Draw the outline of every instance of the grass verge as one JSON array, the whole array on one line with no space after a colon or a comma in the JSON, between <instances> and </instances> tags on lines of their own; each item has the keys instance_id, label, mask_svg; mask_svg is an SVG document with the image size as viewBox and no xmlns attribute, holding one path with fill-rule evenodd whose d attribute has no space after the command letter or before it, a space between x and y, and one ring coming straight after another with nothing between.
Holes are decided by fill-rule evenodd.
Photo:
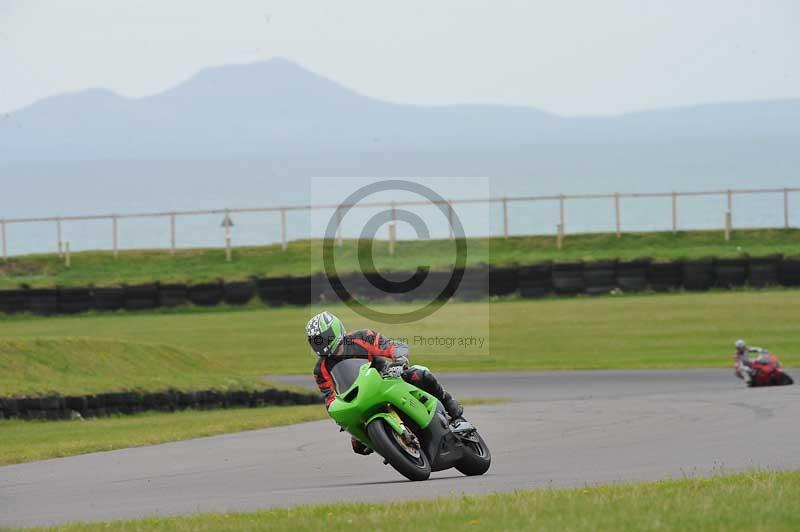
<instances>
[{"instance_id":1,"label":"grass verge","mask_svg":"<svg viewBox=\"0 0 800 532\"><path fill-rule=\"evenodd\" d=\"M95 452L150 445L214 435L300 423L329 418L323 405L303 405L299 406L280 406L202 411L189 410L171 413L150 412L137 415L81 420L59 421L40 421L0 420L0 432L3 444L0 448L0 465L4 465ZM466 405L507 402L506 400L494 398L488 399L474 398L461 401ZM331 425L330 430L335 433L335 426Z\"/></svg>"},{"instance_id":2,"label":"grass verge","mask_svg":"<svg viewBox=\"0 0 800 532\"><path fill-rule=\"evenodd\" d=\"M322 419L328 417L322 405L303 405L299 406L272 406L260 408L232 409L201 411L190 410L171 413L145 413L137 415L81 420L59 421L34 421L8 420L0 421L0 432L3 436L3 444L0 448L0 464L8 464L132 447L136 447L213 435L272 427Z\"/></svg>"},{"instance_id":3,"label":"grass verge","mask_svg":"<svg viewBox=\"0 0 800 532\"><path fill-rule=\"evenodd\" d=\"M90 532L97 530L133 531L278 530L305 531L372 530L413 531L421 529L445 531L468 530L611 530L616 531L637 530L692 530L721 531L742 530L787 531L800 529L800 516L795 505L800 498L800 471L789 472L751 472L726 476L566 489L543 489L477 496L463 496L411 502L383 503L363 503L309 506L250 513L226 513L88 524L71 524L58 530Z\"/></svg>"},{"instance_id":4,"label":"grass verge","mask_svg":"<svg viewBox=\"0 0 800 532\"><path fill-rule=\"evenodd\" d=\"M733 343L739 337L773 350L787 367L800 365L800 329L796 324L800 309L800 290L776 290L657 295L465 303L451 302L424 320L414 323L388 326L362 318L341 304L328 307L342 318L350 330L370 326L389 336L408 339L413 363L425 364L435 372L450 370L465 371L567 369L729 367ZM163 387L233 382L252 383L266 374L310 374L315 360L306 343L303 326L319 308L286 307L230 312L192 312L169 314L99 314L68 317L17 317L0 320L0 358L0 394L11 395L35 391L113 390L122 387ZM173 346L162 352L130 347L129 366L117 366L114 357L89 343L61 352L67 337L86 338L100 346L138 344ZM424 339L442 336L453 338L479 337L485 340L483 347L425 343ZM385 311L395 312L416 307L398 304L374 306ZM21 341L43 346L41 351L14 349ZM200 353L198 361L180 361L180 353Z\"/></svg>"},{"instance_id":5,"label":"grass verge","mask_svg":"<svg viewBox=\"0 0 800 532\"><path fill-rule=\"evenodd\" d=\"M0 396L54 393L79 395L120 390L154 391L171 388L189 390L212 388L217 389L251 389L265 386L256 376L238 376L225 372L225 366L219 358L211 358L193 349L155 343L143 343L148 335L140 335L136 341L97 337L7 337L0 332ZM82 327L83 334L92 335L91 330Z\"/></svg>"},{"instance_id":6,"label":"grass verge","mask_svg":"<svg viewBox=\"0 0 800 532\"><path fill-rule=\"evenodd\" d=\"M14 288L23 283L36 287L69 286L105 286L154 282L205 282L219 279L234 280L257 276L307 275L322 270L321 254L321 240L292 241L284 252L280 245L236 248L233 253L233 262L227 263L223 249L181 249L172 257L167 250L137 250L121 251L116 259L109 250L72 253L72 266L68 269L55 253L14 257L0 267L0 289ZM555 236L521 236L508 238L476 238L468 240L468 264L488 263L495 264L527 264L550 260L598 259L651 257L661 259L738 256L744 254L759 256L779 253L796 256L800 247L800 229L753 229L735 231L730 242L725 242L722 231L705 231L626 233L619 238L613 233L576 234L567 236L564 250L557 250ZM452 265L454 255L454 242L447 240L398 241L395 255L389 255L386 241L370 242L377 270L414 270L420 264L429 265L434 269L444 269ZM337 270L341 273L359 271L358 241L348 239L336 253Z\"/></svg>"}]
</instances>

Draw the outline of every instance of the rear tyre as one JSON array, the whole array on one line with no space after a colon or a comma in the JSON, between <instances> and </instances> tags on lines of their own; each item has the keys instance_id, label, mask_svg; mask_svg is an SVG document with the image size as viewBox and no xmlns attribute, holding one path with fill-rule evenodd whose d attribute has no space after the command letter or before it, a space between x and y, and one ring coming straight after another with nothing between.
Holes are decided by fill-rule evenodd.
<instances>
[{"instance_id":1,"label":"rear tyre","mask_svg":"<svg viewBox=\"0 0 800 532\"><path fill-rule=\"evenodd\" d=\"M377 418L367 426L367 432L374 446L374 450L384 457L389 464L401 474L410 480L415 481L427 480L431 472L431 466L425 453L420 448L415 455L404 448L396 432L381 418Z\"/></svg>"},{"instance_id":2,"label":"rear tyre","mask_svg":"<svg viewBox=\"0 0 800 532\"><path fill-rule=\"evenodd\" d=\"M491 462L491 454L488 447L483 439L477 431L468 438L462 438L461 440L465 448L463 457L454 467L464 475L471 476L482 475L490 468Z\"/></svg>"}]
</instances>

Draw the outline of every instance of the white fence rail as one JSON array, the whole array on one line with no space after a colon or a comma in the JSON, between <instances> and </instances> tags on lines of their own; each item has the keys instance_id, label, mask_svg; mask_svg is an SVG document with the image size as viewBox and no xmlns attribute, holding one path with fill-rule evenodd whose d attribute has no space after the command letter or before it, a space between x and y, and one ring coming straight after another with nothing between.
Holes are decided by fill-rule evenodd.
<instances>
[{"instance_id":1,"label":"white fence rail","mask_svg":"<svg viewBox=\"0 0 800 532\"><path fill-rule=\"evenodd\" d=\"M687 197L721 197L726 199L727 210L720 217L720 226L729 236L732 226L733 199L737 196L768 194L777 195L782 201L783 227L790 228L790 194L800 192L800 188L767 188L763 189L734 189L680 192L589 194L569 194L455 199L446 201L452 213L453 205L475 204L502 205L502 236L510 236L509 203L558 202L558 223L555 231L562 237L566 230L565 203L576 200L609 200L613 204L615 230L618 237L623 233L621 199L671 198L671 231L679 230L679 199ZM287 212L322 210L336 211L350 205L328 204L310 205L288 205L282 206L153 212L99 214L91 215L30 217L24 218L0 218L0 239L2 246L2 259L8 261L9 226L24 224L54 224L55 250L61 255L64 251L64 241L62 237L62 224L66 222L93 221L109 221L113 254L116 256L119 250L119 234L118 221L128 219L159 218L168 219L170 240L169 252L174 254L178 245L176 231L176 218L211 215L223 215L227 221L231 214L254 213L274 213L278 215L280 226L280 239L285 250L287 242ZM389 202L364 202L351 206L358 208L386 208L431 205L427 200ZM231 241L230 226L225 225L225 243L230 258Z\"/></svg>"}]
</instances>

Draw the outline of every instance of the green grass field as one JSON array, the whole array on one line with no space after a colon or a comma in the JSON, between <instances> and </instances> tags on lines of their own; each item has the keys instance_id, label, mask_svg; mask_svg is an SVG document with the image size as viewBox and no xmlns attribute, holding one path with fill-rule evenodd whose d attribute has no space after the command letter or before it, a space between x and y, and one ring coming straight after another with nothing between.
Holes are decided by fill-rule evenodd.
<instances>
[{"instance_id":1,"label":"green grass field","mask_svg":"<svg viewBox=\"0 0 800 532\"><path fill-rule=\"evenodd\" d=\"M800 498L800 472L750 472L737 475L567 489L537 489L504 494L452 497L421 501L386 503L365 503L307 506L250 513L225 513L88 524L74 524L57 529L74 532L112 531L236 531L240 530L335 531L370 530L412 531L423 530L453 531L472 530L506 531L510 530L635 531L643 530L666 531L702 530L707 531L791 531L800 529L800 514L797 510L797 502Z\"/></svg>"},{"instance_id":2,"label":"green grass field","mask_svg":"<svg viewBox=\"0 0 800 532\"><path fill-rule=\"evenodd\" d=\"M173 258L166 250L144 250L122 251L116 260L111 252L82 252L72 254L72 267L68 269L55 254L32 255L11 258L7 264L0 264L0 289L14 288L23 283L36 287L63 286L105 286L153 282L201 282L222 278L228 280L244 279L254 275L262 276L301 275L322 271L321 240L291 242L285 252L278 245L234 249L232 263L225 262L224 249L179 250ZM725 242L721 231L707 231L644 233L626 233L619 239L612 233L567 235L564 250L557 250L554 236L523 236L506 239L500 238L469 239L467 264L489 263L496 264L527 264L550 260L561 260L653 257L661 259L738 256L744 254L759 256L780 253L788 255L800 255L800 229L759 229L735 231L730 242ZM395 257L388 255L388 242L374 241L375 265L380 270L413 270L418 265L429 265L435 269L445 269L453 263L454 244L448 240L398 241ZM358 270L357 241L349 240L336 253L337 268L341 273Z\"/></svg>"},{"instance_id":3,"label":"green grass field","mask_svg":"<svg viewBox=\"0 0 800 532\"><path fill-rule=\"evenodd\" d=\"M409 339L412 362L428 365L433 371L462 370L730 367L733 341L740 336L774 351L788 367L800 365L800 328L796 327L800 310L800 290L771 290L702 293L464 303L452 302L419 323L384 327L359 317L343 305L330 306L330 310L340 315L350 329L372 326L389 336ZM14 316L0 319L0 396L40 391L117 390L121 388L158 389L170 386L185 388L216 383L253 383L267 374L310 374L315 360L307 345L304 333L305 322L318 308L288 307L217 311L194 309L168 313L93 314L69 317ZM484 347L426 346L416 340L414 335L485 338ZM390 312L408 307L401 305L377 306ZM121 372L117 367L117 356L125 365Z\"/></svg>"},{"instance_id":4,"label":"green grass field","mask_svg":"<svg viewBox=\"0 0 800 532\"><path fill-rule=\"evenodd\" d=\"M257 376L232 374L219 359L209 357L196 349L146 342L147 338L144 334L136 341L114 339L95 334L90 336L89 331L84 330L85 337L58 337L36 336L8 338L0 332L0 395L35 394L58 392L65 395L74 394L78 395L116 390L135 390L148 391L173 388L196 390L209 388L222 389L253 389L266 384Z\"/></svg>"},{"instance_id":5,"label":"green grass field","mask_svg":"<svg viewBox=\"0 0 800 532\"><path fill-rule=\"evenodd\" d=\"M0 432L3 442L0 448L0 465L131 447L135 447L225 433L257 429L323 419L328 417L322 405L304 405L203 411L183 411L171 413L160 413L150 412L137 415L83 420L57 421L0 420Z\"/></svg>"}]
</instances>

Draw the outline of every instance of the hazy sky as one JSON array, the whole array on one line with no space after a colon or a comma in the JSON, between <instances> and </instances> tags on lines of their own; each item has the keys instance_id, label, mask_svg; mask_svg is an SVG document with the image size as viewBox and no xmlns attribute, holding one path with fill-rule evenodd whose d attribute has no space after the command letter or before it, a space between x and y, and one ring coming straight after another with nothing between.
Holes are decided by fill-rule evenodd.
<instances>
[{"instance_id":1,"label":"hazy sky","mask_svg":"<svg viewBox=\"0 0 800 532\"><path fill-rule=\"evenodd\" d=\"M795 0L593 1L482 1L457 0L397 1L199 1L73 0L67 1L0 0L0 111L13 110L50 94L101 86L132 97L158 92L183 80L203 67L283 56L368 95L391 101L425 104L484 102L530 105L561 114L608 114L637 109L719 101L800 97L800 2Z\"/></svg>"}]
</instances>

